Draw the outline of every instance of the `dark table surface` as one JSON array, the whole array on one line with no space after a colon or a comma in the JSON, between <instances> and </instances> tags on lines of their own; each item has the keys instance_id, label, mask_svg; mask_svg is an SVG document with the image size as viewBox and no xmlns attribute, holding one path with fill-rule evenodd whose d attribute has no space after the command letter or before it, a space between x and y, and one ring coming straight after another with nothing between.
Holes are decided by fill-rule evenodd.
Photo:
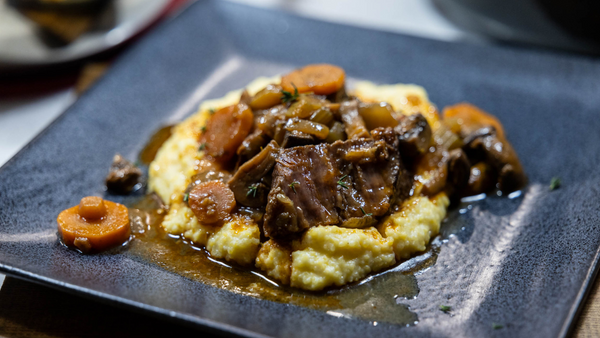
<instances>
[{"instance_id":1,"label":"dark table surface","mask_svg":"<svg viewBox=\"0 0 600 338\"><path fill-rule=\"evenodd\" d=\"M98 337L159 337L163 336L184 337L210 337L200 331L146 315L104 304L16 278L6 277L5 281L0 290L0 336L9 338L18 337L64 338L77 337L93 338ZM598 282L596 282L578 320L572 337L581 338L600 337L600 295Z\"/></svg>"}]
</instances>

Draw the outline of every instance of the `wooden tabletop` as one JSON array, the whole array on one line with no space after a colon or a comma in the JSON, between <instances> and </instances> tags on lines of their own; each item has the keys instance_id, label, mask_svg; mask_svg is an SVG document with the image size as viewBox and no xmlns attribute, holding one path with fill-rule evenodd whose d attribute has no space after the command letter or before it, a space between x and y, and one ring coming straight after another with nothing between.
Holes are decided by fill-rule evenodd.
<instances>
[{"instance_id":1,"label":"wooden tabletop","mask_svg":"<svg viewBox=\"0 0 600 338\"><path fill-rule=\"evenodd\" d=\"M63 338L80 337L90 338L103 337L141 337L145 338L166 336L181 337L212 337L194 329L147 315L104 304L26 281L7 277L0 291L0 336L8 338L19 337ZM572 337L581 338L600 337L600 292L596 283L577 323L576 328Z\"/></svg>"},{"instance_id":2,"label":"wooden tabletop","mask_svg":"<svg viewBox=\"0 0 600 338\"><path fill-rule=\"evenodd\" d=\"M577 322L576 327L571 337L582 338L595 338L600 337L600 293L599 288L600 284L598 279L596 281L593 288L590 293L589 297L585 303L581 314Z\"/></svg>"}]
</instances>

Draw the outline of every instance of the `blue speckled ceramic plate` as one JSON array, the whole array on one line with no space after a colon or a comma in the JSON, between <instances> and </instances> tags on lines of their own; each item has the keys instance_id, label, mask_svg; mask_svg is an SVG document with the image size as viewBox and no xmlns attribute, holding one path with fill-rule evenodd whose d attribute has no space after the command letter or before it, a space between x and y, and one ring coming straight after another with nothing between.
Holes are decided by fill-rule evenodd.
<instances>
[{"instance_id":1,"label":"blue speckled ceramic plate","mask_svg":"<svg viewBox=\"0 0 600 338\"><path fill-rule=\"evenodd\" d=\"M191 6L176 19L159 27L123 56L100 82L0 170L0 269L4 272L119 305L124 305L213 331L245 336L310 337L344 336L349 337L431 336L476 337L492 335L510 337L565 337L596 272L600 242L600 62L596 59L515 49L446 43L313 21L224 2L202 1ZM104 174L116 151L134 159L151 133L165 123L179 120L193 111L201 99L218 97L260 75L272 75L313 61L335 63L345 68L349 76L385 83L405 82L423 85L438 107L467 100L497 115L504 124L531 181L518 198L490 198L454 212L441 231L445 239L435 265L415 275L420 292L416 298L399 301L418 316L418 324L408 327L331 315L321 311L257 299L206 286L140 260L127 253L83 256L57 244L55 217L60 210L78 203L81 196L102 193ZM561 176L562 188L549 192L548 185L553 176ZM450 315L439 310L439 304L453 306ZM494 330L492 323L501 323L504 328Z\"/></svg>"}]
</instances>

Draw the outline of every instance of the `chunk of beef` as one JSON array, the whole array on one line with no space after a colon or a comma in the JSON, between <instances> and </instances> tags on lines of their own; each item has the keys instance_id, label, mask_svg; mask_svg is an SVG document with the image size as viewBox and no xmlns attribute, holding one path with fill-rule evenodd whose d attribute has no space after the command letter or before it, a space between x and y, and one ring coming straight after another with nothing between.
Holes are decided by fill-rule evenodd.
<instances>
[{"instance_id":1,"label":"chunk of beef","mask_svg":"<svg viewBox=\"0 0 600 338\"><path fill-rule=\"evenodd\" d=\"M309 134L295 130L290 131L286 131L282 144L282 148L290 148L300 146L309 145L317 143L315 137Z\"/></svg>"},{"instance_id":2,"label":"chunk of beef","mask_svg":"<svg viewBox=\"0 0 600 338\"><path fill-rule=\"evenodd\" d=\"M276 238L287 237L313 226L339 224L339 216L335 207L337 202L341 198L337 189L336 171L330 158L327 144L320 144L286 149L278 156L273 175L273 186L268 198L264 226L264 232L267 237Z\"/></svg>"},{"instance_id":3,"label":"chunk of beef","mask_svg":"<svg viewBox=\"0 0 600 338\"><path fill-rule=\"evenodd\" d=\"M237 150L238 160L238 165L241 165L255 156L269 143L269 137L260 130L257 129L251 134L246 137L240 146Z\"/></svg>"},{"instance_id":4,"label":"chunk of beef","mask_svg":"<svg viewBox=\"0 0 600 338\"><path fill-rule=\"evenodd\" d=\"M468 126L464 126L466 127L461 127L461 136L465 145L467 145L471 143L478 138L490 136L496 136L497 134L496 130L493 126L489 126L478 128L473 130L469 130Z\"/></svg>"},{"instance_id":5,"label":"chunk of beef","mask_svg":"<svg viewBox=\"0 0 600 338\"><path fill-rule=\"evenodd\" d=\"M119 154L116 154L113 159L110 169L105 181L107 189L111 192L119 194L126 194L131 192L135 186L135 185L139 183L143 173L140 169L127 160Z\"/></svg>"},{"instance_id":6,"label":"chunk of beef","mask_svg":"<svg viewBox=\"0 0 600 338\"><path fill-rule=\"evenodd\" d=\"M325 144L297 147L284 150L277 159L273 175L273 185L267 204L264 226L266 236L273 238L287 237L313 226L342 224L343 226L358 227L371 225L375 217L382 216L387 213L393 200L395 188L398 184L398 176L401 171L401 163L395 145L396 139L391 129L383 132L380 140L368 139L337 141L332 144ZM388 137L392 144L385 142ZM294 215L290 215L290 210L294 210Z\"/></svg>"},{"instance_id":7,"label":"chunk of beef","mask_svg":"<svg viewBox=\"0 0 600 338\"><path fill-rule=\"evenodd\" d=\"M435 152L427 152L416 161L414 167L417 182L422 183L421 193L428 196L432 196L442 191L446 185L448 152L436 147Z\"/></svg>"},{"instance_id":8,"label":"chunk of beef","mask_svg":"<svg viewBox=\"0 0 600 338\"><path fill-rule=\"evenodd\" d=\"M359 113L358 106L358 101L355 100L351 101L347 101L342 103L339 110L342 122L344 123L345 129L348 139L370 138L370 135L364 121Z\"/></svg>"},{"instance_id":9,"label":"chunk of beef","mask_svg":"<svg viewBox=\"0 0 600 338\"><path fill-rule=\"evenodd\" d=\"M464 152L460 149L454 149L449 152L447 167L447 173L446 189L451 197L464 190L468 185L470 173L470 162Z\"/></svg>"},{"instance_id":10,"label":"chunk of beef","mask_svg":"<svg viewBox=\"0 0 600 338\"><path fill-rule=\"evenodd\" d=\"M298 233L307 228L306 222L299 222L299 215L300 217L304 214L299 213L294 203L283 190L281 186L279 186L271 190L269 194L269 201L266 208L266 212L263 225L263 230L266 237L271 238L286 238Z\"/></svg>"},{"instance_id":11,"label":"chunk of beef","mask_svg":"<svg viewBox=\"0 0 600 338\"><path fill-rule=\"evenodd\" d=\"M470 142L466 143L464 147L465 151L469 157L475 160L482 160L488 163L498 174L498 187L502 192L507 193L520 189L526 184L527 178L516 153L508 141L496 135L479 132L480 136L471 138Z\"/></svg>"},{"instance_id":12,"label":"chunk of beef","mask_svg":"<svg viewBox=\"0 0 600 338\"><path fill-rule=\"evenodd\" d=\"M284 105L278 105L268 109L255 112L255 119L254 124L257 129L262 131L266 135L271 138L275 138L275 134L279 123L285 124L285 113L288 111Z\"/></svg>"},{"instance_id":13,"label":"chunk of beef","mask_svg":"<svg viewBox=\"0 0 600 338\"><path fill-rule=\"evenodd\" d=\"M342 219L348 219L355 217L361 217L368 213L374 216L382 216L389 210L392 196L400 167L398 156L394 156L395 150L383 141L367 140L361 140L337 141L331 145L331 155L336 167L340 174L338 189L343 198L338 205Z\"/></svg>"},{"instance_id":14,"label":"chunk of beef","mask_svg":"<svg viewBox=\"0 0 600 338\"><path fill-rule=\"evenodd\" d=\"M398 135L400 153L405 161L415 157L426 152L430 146L432 138L432 131L427 121L423 115L419 114L414 114L407 116L402 116L398 125L394 128Z\"/></svg>"},{"instance_id":15,"label":"chunk of beef","mask_svg":"<svg viewBox=\"0 0 600 338\"><path fill-rule=\"evenodd\" d=\"M423 184L421 192L425 195L432 196L444 191L451 196L459 196L455 194L462 191L468 184L470 168L470 162L464 152L460 149L454 149L449 151L437 148L435 152L428 152L421 158L417 164L416 174L420 176L420 180Z\"/></svg>"},{"instance_id":16,"label":"chunk of beef","mask_svg":"<svg viewBox=\"0 0 600 338\"><path fill-rule=\"evenodd\" d=\"M479 162L470 168L470 172L468 184L466 188L462 194L464 196L471 196L476 195L487 192L494 189L495 185L497 181L497 175L495 171L488 163L484 162Z\"/></svg>"},{"instance_id":17,"label":"chunk of beef","mask_svg":"<svg viewBox=\"0 0 600 338\"><path fill-rule=\"evenodd\" d=\"M392 206L397 206L410 196L410 192L413 186L413 174L408 170L403 162L399 152L398 151L400 141L399 140L396 132L393 128L387 127L389 128L376 128L371 133L373 138L378 141L380 140L385 142L388 148L390 155L391 156L398 159L398 169L397 178L394 187L394 193L391 202Z\"/></svg>"},{"instance_id":18,"label":"chunk of beef","mask_svg":"<svg viewBox=\"0 0 600 338\"><path fill-rule=\"evenodd\" d=\"M251 159L243 164L236 172L234 176L229 180L228 184L234 194L236 201L242 205L250 207L261 207L265 205L267 201L267 196L270 189L270 174L275 164L279 148L275 141L271 141L263 150Z\"/></svg>"}]
</instances>

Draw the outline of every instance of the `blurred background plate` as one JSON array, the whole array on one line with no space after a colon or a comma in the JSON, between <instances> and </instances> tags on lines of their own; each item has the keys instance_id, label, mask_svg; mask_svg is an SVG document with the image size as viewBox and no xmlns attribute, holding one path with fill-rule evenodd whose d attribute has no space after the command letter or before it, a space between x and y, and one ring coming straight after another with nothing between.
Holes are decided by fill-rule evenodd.
<instances>
[{"instance_id":1,"label":"blurred background plate","mask_svg":"<svg viewBox=\"0 0 600 338\"><path fill-rule=\"evenodd\" d=\"M39 27L18 10L8 1L0 1L0 68L20 66L40 66L68 62L91 56L119 45L131 38L156 21L163 13L171 2L171 0L114 0L103 7L99 17L87 31L70 43L58 46L54 41L48 41L47 37L41 33Z\"/></svg>"}]
</instances>

